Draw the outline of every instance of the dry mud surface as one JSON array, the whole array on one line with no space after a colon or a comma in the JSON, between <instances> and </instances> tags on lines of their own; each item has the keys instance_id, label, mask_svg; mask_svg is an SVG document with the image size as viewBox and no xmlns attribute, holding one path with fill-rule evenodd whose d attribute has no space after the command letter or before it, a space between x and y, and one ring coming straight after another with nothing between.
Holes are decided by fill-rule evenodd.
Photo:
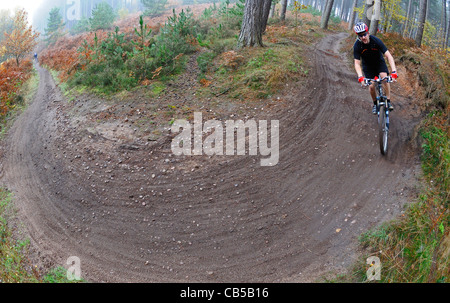
<instances>
[{"instance_id":1,"label":"dry mud surface","mask_svg":"<svg viewBox=\"0 0 450 303\"><path fill-rule=\"evenodd\" d=\"M3 185L13 192L23 230L31 241L32 257L43 268L64 264L71 255L81 259L82 276L90 281L119 282L309 282L328 272L342 272L358 258L356 238L364 231L398 215L415 194L414 184L419 170L413 132L418 120L409 96L401 96L401 88L394 88L395 110L392 114L389 154L385 157L379 154L376 119L372 114L367 90L360 89L339 48L346 34L332 33L317 43L310 52L312 69L305 87L289 87L281 96L289 106L280 107L260 118L279 120L280 130L279 162L275 167L260 166L259 156L174 156L171 151L171 136L162 136L156 141L133 137L133 129L129 126L105 125L95 131L85 127L82 119L64 111L66 104L48 71L38 66L40 84L33 103L16 121L3 145L1 173Z\"/></svg>"}]
</instances>

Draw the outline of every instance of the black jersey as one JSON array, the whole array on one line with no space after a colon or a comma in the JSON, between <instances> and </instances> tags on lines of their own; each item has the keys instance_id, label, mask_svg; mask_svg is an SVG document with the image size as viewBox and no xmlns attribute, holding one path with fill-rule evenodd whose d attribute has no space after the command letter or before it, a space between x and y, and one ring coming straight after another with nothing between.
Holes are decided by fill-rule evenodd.
<instances>
[{"instance_id":1,"label":"black jersey","mask_svg":"<svg viewBox=\"0 0 450 303\"><path fill-rule=\"evenodd\" d=\"M382 64L386 64L383 55L388 49L380 39L374 36L370 35L370 39L368 44L364 44L364 43L358 40L355 43L353 48L354 54L354 58L362 61L362 66L376 66Z\"/></svg>"}]
</instances>

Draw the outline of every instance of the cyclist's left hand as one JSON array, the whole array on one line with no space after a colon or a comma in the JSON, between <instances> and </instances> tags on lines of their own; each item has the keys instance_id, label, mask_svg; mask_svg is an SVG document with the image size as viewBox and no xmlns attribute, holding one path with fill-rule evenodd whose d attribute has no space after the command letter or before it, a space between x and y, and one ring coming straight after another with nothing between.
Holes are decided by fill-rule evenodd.
<instances>
[{"instance_id":1,"label":"cyclist's left hand","mask_svg":"<svg viewBox=\"0 0 450 303\"><path fill-rule=\"evenodd\" d=\"M391 76L393 80L394 78L394 82L398 77L398 75L396 71L392 71Z\"/></svg>"}]
</instances>

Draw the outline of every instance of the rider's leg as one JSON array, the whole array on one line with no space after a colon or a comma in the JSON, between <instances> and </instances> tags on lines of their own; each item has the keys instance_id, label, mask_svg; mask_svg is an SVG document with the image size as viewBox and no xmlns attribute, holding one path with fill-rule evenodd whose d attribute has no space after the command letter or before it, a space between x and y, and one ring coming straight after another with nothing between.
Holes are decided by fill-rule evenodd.
<instances>
[{"instance_id":1,"label":"rider's leg","mask_svg":"<svg viewBox=\"0 0 450 303\"><path fill-rule=\"evenodd\" d=\"M372 83L369 87L369 91L372 99L373 101L372 113L375 114L377 113L377 109L376 104L377 104L376 97L376 92L375 83Z\"/></svg>"},{"instance_id":2,"label":"rider's leg","mask_svg":"<svg viewBox=\"0 0 450 303\"><path fill-rule=\"evenodd\" d=\"M385 81L385 82L382 83L384 92L385 92L386 97L388 102L388 106L389 110L393 110L394 109L390 99L390 83L389 83ZM380 78L383 78L387 76L387 73L383 72L380 73Z\"/></svg>"},{"instance_id":3,"label":"rider's leg","mask_svg":"<svg viewBox=\"0 0 450 303\"><path fill-rule=\"evenodd\" d=\"M377 114L377 105L376 98L377 94L376 91L376 87L375 83L372 83L369 87L369 92L371 97L373 101L372 112L373 114ZM364 66L363 64L363 70L365 77L371 79L376 78L374 77L378 75L378 71L369 66Z\"/></svg>"},{"instance_id":4,"label":"rider's leg","mask_svg":"<svg viewBox=\"0 0 450 303\"><path fill-rule=\"evenodd\" d=\"M384 92L385 92L387 99L390 100L390 83L389 83L385 81L385 82L382 83ZM387 76L387 73L381 72L380 74L380 78L383 78Z\"/></svg>"},{"instance_id":5,"label":"rider's leg","mask_svg":"<svg viewBox=\"0 0 450 303\"><path fill-rule=\"evenodd\" d=\"M375 83L372 83L369 87L369 91L373 101L374 101L375 104L376 100L376 92Z\"/></svg>"}]
</instances>

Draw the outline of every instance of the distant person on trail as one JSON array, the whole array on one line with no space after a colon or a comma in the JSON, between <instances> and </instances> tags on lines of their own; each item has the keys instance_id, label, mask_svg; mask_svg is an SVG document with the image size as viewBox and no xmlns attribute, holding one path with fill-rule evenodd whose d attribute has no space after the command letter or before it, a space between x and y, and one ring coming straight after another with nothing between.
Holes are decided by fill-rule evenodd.
<instances>
[{"instance_id":1,"label":"distant person on trail","mask_svg":"<svg viewBox=\"0 0 450 303\"><path fill-rule=\"evenodd\" d=\"M37 53L34 53L34 58L37 63L38 59L37 57L38 57Z\"/></svg>"},{"instance_id":2,"label":"distant person on trail","mask_svg":"<svg viewBox=\"0 0 450 303\"><path fill-rule=\"evenodd\" d=\"M368 34L368 27L365 23L359 22L354 26L354 30L357 35L357 40L354 45L353 49L354 53L354 64L358 77L358 81L363 87L365 84L364 78L373 79L376 77L382 78L388 76L389 74L388 68L384 59L383 54L387 58L392 71L391 76L394 80L398 78L395 62L393 57L387 48L381 40L374 36ZM377 113L376 104L376 96L375 83L372 83L369 88L370 94L374 104L372 110L373 115ZM388 107L391 112L394 108L390 99L390 84L386 82L383 82L383 86L388 102Z\"/></svg>"}]
</instances>

